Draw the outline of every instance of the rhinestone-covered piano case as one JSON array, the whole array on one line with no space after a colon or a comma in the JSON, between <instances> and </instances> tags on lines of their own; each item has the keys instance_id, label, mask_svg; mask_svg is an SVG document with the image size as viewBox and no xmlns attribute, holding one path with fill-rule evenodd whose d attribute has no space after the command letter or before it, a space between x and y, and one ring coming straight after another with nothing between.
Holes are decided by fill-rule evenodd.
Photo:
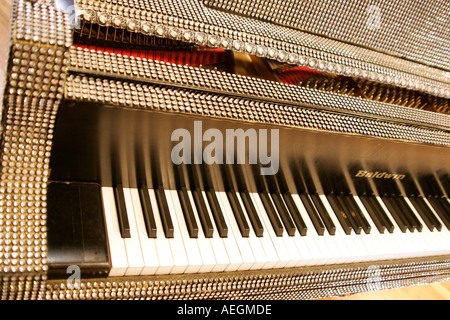
<instances>
[{"instance_id":1,"label":"rhinestone-covered piano case","mask_svg":"<svg viewBox=\"0 0 450 320\"><path fill-rule=\"evenodd\" d=\"M405 1L374 4L370 1L313 1L117 0L35 1L13 0L8 57L1 120L0 234L1 299L309 299L450 280L450 79L448 3L440 1Z\"/></svg>"}]
</instances>

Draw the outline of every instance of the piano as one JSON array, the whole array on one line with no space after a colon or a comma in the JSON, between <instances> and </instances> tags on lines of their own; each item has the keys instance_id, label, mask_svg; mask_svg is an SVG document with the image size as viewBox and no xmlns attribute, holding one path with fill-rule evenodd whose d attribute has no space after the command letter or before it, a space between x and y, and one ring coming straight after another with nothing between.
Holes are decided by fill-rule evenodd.
<instances>
[{"instance_id":1,"label":"piano","mask_svg":"<svg viewBox=\"0 0 450 320\"><path fill-rule=\"evenodd\" d=\"M353 2L317 0L310 2L268 0L264 1L168 0L125 1L89 0L13 0L1 124L0 237L1 297L9 299L311 299L450 280L450 66L447 54L450 44L444 4L438 1L371 5L370 1Z\"/></svg>"}]
</instances>

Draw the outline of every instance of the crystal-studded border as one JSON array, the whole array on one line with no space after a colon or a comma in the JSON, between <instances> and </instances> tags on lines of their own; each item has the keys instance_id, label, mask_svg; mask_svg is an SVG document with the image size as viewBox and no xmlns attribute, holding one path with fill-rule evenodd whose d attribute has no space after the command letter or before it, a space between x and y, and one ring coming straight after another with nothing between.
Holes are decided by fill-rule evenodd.
<instances>
[{"instance_id":1,"label":"crystal-studded border","mask_svg":"<svg viewBox=\"0 0 450 320\"><path fill-rule=\"evenodd\" d=\"M65 80L67 74L68 50L71 44L67 15L54 9L52 1L34 2L18 0L13 3L13 20L11 24L11 39L2 114L0 197L0 268L2 275L1 281L2 289L16 287L15 295L19 298L38 298L45 286L47 267L46 191L49 174L49 161L54 128L58 107L63 95ZM2 298L9 289L1 292Z\"/></svg>"},{"instance_id":2,"label":"crystal-studded border","mask_svg":"<svg viewBox=\"0 0 450 320\"><path fill-rule=\"evenodd\" d=\"M129 277L121 277L98 279L84 279L76 286L72 283L68 285L66 281L48 280L44 299L55 300L111 300L144 299L151 300L222 299L313 299L409 286L450 280L450 260L448 256L437 257L355 263L342 265L315 266L286 269L260 270L206 274L193 274Z\"/></svg>"},{"instance_id":3,"label":"crystal-studded border","mask_svg":"<svg viewBox=\"0 0 450 320\"><path fill-rule=\"evenodd\" d=\"M203 22L190 23L183 18L142 11L136 8L123 7L115 5L106 5L101 1L91 1L79 0L78 4L84 21L95 23L104 26L110 26L148 35L185 41L204 46L215 47L241 52L296 65L305 66L319 70L340 75L356 77L418 91L422 91L439 97L450 98L450 79L444 76L443 72L432 68L356 47L346 44L342 44L346 49L322 51L305 46L318 41L313 39L307 39L304 44L275 39L275 35L282 31L272 32L272 28L281 29L293 39L313 36L299 31L279 26L272 26L264 25L268 31L264 36L228 29L219 25L209 25ZM247 18L244 24L255 24L260 23ZM225 20L236 19L246 19L243 17L235 17L231 15ZM207 15L215 15L216 11L210 10ZM255 25L251 27L252 31L258 29ZM360 58L356 52L362 51ZM344 52L352 52L347 57ZM339 55L333 52L342 51Z\"/></svg>"},{"instance_id":4,"label":"crystal-studded border","mask_svg":"<svg viewBox=\"0 0 450 320\"><path fill-rule=\"evenodd\" d=\"M450 146L450 132L442 130L435 130L375 119L346 115L339 113L285 105L281 103L251 100L240 97L232 97L187 89L173 88L162 85L157 85L77 74L69 74L65 91L67 99L82 101L100 102L142 109L179 113L192 114L208 117L277 125L349 134L363 135L367 136L445 146Z\"/></svg>"},{"instance_id":5,"label":"crystal-studded border","mask_svg":"<svg viewBox=\"0 0 450 320\"><path fill-rule=\"evenodd\" d=\"M379 117L387 118L391 121L396 120L403 122L411 122L419 124L427 124L447 129L450 128L450 116L443 114L380 102L314 89L274 82L266 80L236 75L208 69L180 65L125 56L104 52L78 48L72 48L70 52L70 69L77 73L85 72L110 74L134 80L147 80L163 82L168 84L184 86L202 90L215 90L219 92L245 95L249 97L293 104L327 108Z\"/></svg>"},{"instance_id":6,"label":"crystal-studded border","mask_svg":"<svg viewBox=\"0 0 450 320\"><path fill-rule=\"evenodd\" d=\"M334 39L355 43L381 51L390 53L426 64L449 70L448 53L450 49L450 39L448 31L448 3L437 0L423 2L419 0L402 2L392 1L375 2L370 0L363 0L351 2L343 0L332 1L326 0L317 0L307 3L294 0L231 0L227 1L219 0L203 0L205 6L216 9L258 19L307 31Z\"/></svg>"}]
</instances>

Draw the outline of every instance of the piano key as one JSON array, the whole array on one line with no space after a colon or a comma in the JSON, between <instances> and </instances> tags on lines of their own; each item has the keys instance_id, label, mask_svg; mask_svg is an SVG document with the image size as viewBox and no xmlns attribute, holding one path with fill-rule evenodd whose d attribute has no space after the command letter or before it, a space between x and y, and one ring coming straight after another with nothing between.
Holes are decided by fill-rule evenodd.
<instances>
[{"instance_id":1,"label":"piano key","mask_svg":"<svg viewBox=\"0 0 450 320\"><path fill-rule=\"evenodd\" d=\"M197 213L199 217L200 223L202 227L203 232L206 238L210 238L213 236L214 228L213 224L207 210L206 206L206 202L202 195L202 186L200 182L201 176L201 171L198 165L190 165L189 168L188 173L190 177L192 187L191 192L194 199L195 208L197 209Z\"/></svg>"},{"instance_id":2,"label":"piano key","mask_svg":"<svg viewBox=\"0 0 450 320\"><path fill-rule=\"evenodd\" d=\"M271 193L271 196L276 209L283 223L285 230L289 236L294 236L295 232L295 226L293 222L290 217L289 213L287 210L286 206L283 201L283 199L281 195L278 191Z\"/></svg>"},{"instance_id":3,"label":"piano key","mask_svg":"<svg viewBox=\"0 0 450 320\"><path fill-rule=\"evenodd\" d=\"M187 191L187 185L185 171L185 167L183 163L179 165L175 166L175 178L177 187L178 197L180 201L181 207L184 217L185 222L190 236L192 238L198 238L198 226L193 213L192 203L190 202L189 197Z\"/></svg>"},{"instance_id":4,"label":"piano key","mask_svg":"<svg viewBox=\"0 0 450 320\"><path fill-rule=\"evenodd\" d=\"M248 190L248 174L244 173L244 169L242 165L238 165L233 167L229 167L230 170L233 169L237 182L238 187L237 188L238 191L246 212L251 225L252 225L253 230L257 237L263 237L264 229L261 222L253 203Z\"/></svg>"},{"instance_id":5,"label":"piano key","mask_svg":"<svg viewBox=\"0 0 450 320\"><path fill-rule=\"evenodd\" d=\"M264 233L264 229L261 222L252 200L248 191L246 190L245 190L240 192L240 195L248 216L254 232L257 237L262 237Z\"/></svg>"},{"instance_id":6,"label":"piano key","mask_svg":"<svg viewBox=\"0 0 450 320\"><path fill-rule=\"evenodd\" d=\"M222 191L218 191L220 192L216 192L217 198L223 214L225 221L230 228L230 233L227 239L234 240L228 242L236 247L235 251L239 252L242 259L242 264L238 266L238 270L250 270L255 264L255 258L252 252L248 243L248 239L242 236L230 204L228 201L228 197L226 193Z\"/></svg>"},{"instance_id":7,"label":"piano key","mask_svg":"<svg viewBox=\"0 0 450 320\"><path fill-rule=\"evenodd\" d=\"M271 227L271 222L259 195L260 194L252 193L250 195L253 199L255 206L260 214L261 220L267 231L264 237L264 247L269 247L274 252L269 251L267 255L276 261L274 268L283 268L287 266L292 260L286 247L283 238L281 237L283 230L281 231L281 235L276 234L275 230Z\"/></svg>"},{"instance_id":8,"label":"piano key","mask_svg":"<svg viewBox=\"0 0 450 320\"><path fill-rule=\"evenodd\" d=\"M250 229L246 219L242 208L237 198L237 194L233 189L228 191L227 190L226 194L230 203L232 212L239 229L242 236L243 237L249 237Z\"/></svg>"},{"instance_id":9,"label":"piano key","mask_svg":"<svg viewBox=\"0 0 450 320\"><path fill-rule=\"evenodd\" d=\"M356 204L354 196L349 194L344 196L347 201L350 210L355 213L356 218L358 221L359 225L361 225L363 229L366 234L370 234L371 228L367 220L362 213L358 205Z\"/></svg>"},{"instance_id":10,"label":"piano key","mask_svg":"<svg viewBox=\"0 0 450 320\"><path fill-rule=\"evenodd\" d=\"M174 236L174 228L173 224L169 210L167 199L163 187L159 186L160 187L154 188L157 201L158 209L160 214L162 225L166 238L173 238Z\"/></svg>"},{"instance_id":11,"label":"piano key","mask_svg":"<svg viewBox=\"0 0 450 320\"><path fill-rule=\"evenodd\" d=\"M213 168L204 166L202 167L195 166L196 172L198 174L201 172L205 182L205 189L209 204L216 227L219 233L220 237L224 238L227 237L228 231L228 226L225 221L221 207L218 200L216 191L214 187L213 178Z\"/></svg>"},{"instance_id":12,"label":"piano key","mask_svg":"<svg viewBox=\"0 0 450 320\"><path fill-rule=\"evenodd\" d=\"M213 188L209 188L206 192L207 197L210 207L215 224L220 236L220 237L225 238L228 236L228 226L224 218L224 216L219 202L217 198L216 192Z\"/></svg>"},{"instance_id":13,"label":"piano key","mask_svg":"<svg viewBox=\"0 0 450 320\"><path fill-rule=\"evenodd\" d=\"M300 198L311 221L312 221L314 228L319 235L324 235L325 229L325 227L323 223L316 210L316 208L311 200L309 195L302 193L301 195L300 193Z\"/></svg>"},{"instance_id":14,"label":"piano key","mask_svg":"<svg viewBox=\"0 0 450 320\"><path fill-rule=\"evenodd\" d=\"M329 252L327 255L329 257L336 257L331 261L337 259L338 263L342 258L345 261L360 261L361 251L359 239L358 240L359 235L354 235L343 228L338 228L337 226L335 235L332 237L334 241L329 241L327 236L323 237L318 237L319 240L324 239L323 242L327 245L326 247ZM334 212L330 200L336 202L337 202L336 198L332 197L335 195L322 195L321 193L320 198L325 207L328 212ZM339 220L339 216L335 214L329 216L335 225L341 225ZM338 256L334 255L338 252Z\"/></svg>"},{"instance_id":15,"label":"piano key","mask_svg":"<svg viewBox=\"0 0 450 320\"><path fill-rule=\"evenodd\" d=\"M400 214L400 210L397 206L392 197L388 196L381 196L380 198L391 214L393 218L397 225L404 234L408 228L408 226L404 219Z\"/></svg>"},{"instance_id":16,"label":"piano key","mask_svg":"<svg viewBox=\"0 0 450 320\"><path fill-rule=\"evenodd\" d=\"M430 203L437 215L445 226L446 226L449 231L450 229L450 208L447 201L447 203L443 202L448 200L445 198L428 197L427 200Z\"/></svg>"},{"instance_id":17,"label":"piano key","mask_svg":"<svg viewBox=\"0 0 450 320\"><path fill-rule=\"evenodd\" d=\"M234 174L233 169L231 165L225 165L221 167L223 180L227 197L232 209L232 211L240 231L243 237L248 237L250 230L247 220L244 213L244 210L237 198L237 191L234 185L233 180Z\"/></svg>"},{"instance_id":18,"label":"piano key","mask_svg":"<svg viewBox=\"0 0 450 320\"><path fill-rule=\"evenodd\" d=\"M222 241L216 232L214 237L214 232L211 232L211 236L207 237L201 232L199 232L197 242L204 264L200 270L202 272L223 272L226 268L229 263L228 255L226 251ZM192 191L188 191L188 196L192 204L195 200ZM194 217L198 220L200 219L198 213L196 206L193 206ZM205 205L205 213L209 218L209 214ZM199 196L200 195L204 201L203 195L200 192Z\"/></svg>"},{"instance_id":19,"label":"piano key","mask_svg":"<svg viewBox=\"0 0 450 320\"><path fill-rule=\"evenodd\" d=\"M156 240L157 233L156 222L154 219L154 236L150 237L148 234L148 228L145 219L146 214L143 211L144 206L151 206L151 203L148 189L142 187L138 189L134 188L129 189L132 202L133 212L134 216L137 227L137 232L142 251L144 266L140 274L143 275L152 275L157 274L158 270L162 265L159 258L157 246L158 240ZM142 204L143 200L148 202L148 204ZM169 271L168 269L163 271Z\"/></svg>"},{"instance_id":20,"label":"piano key","mask_svg":"<svg viewBox=\"0 0 450 320\"><path fill-rule=\"evenodd\" d=\"M234 238L222 237L220 236L218 231L214 230L212 237L208 239L213 247L216 260L218 264L215 268L215 270L220 271L236 271L243 262L241 255L236 245ZM202 191L202 196L207 204L207 196L206 192ZM210 206L206 205L206 207L209 217L212 213Z\"/></svg>"},{"instance_id":21,"label":"piano key","mask_svg":"<svg viewBox=\"0 0 450 320\"><path fill-rule=\"evenodd\" d=\"M350 223L352 227L356 234L360 235L362 230L362 226L357 220L357 218L355 212L350 209L347 203L347 199L344 195L338 194L340 195L334 195L337 200L337 206L340 207L341 213L342 214L344 214Z\"/></svg>"},{"instance_id":22,"label":"piano key","mask_svg":"<svg viewBox=\"0 0 450 320\"><path fill-rule=\"evenodd\" d=\"M202 255L199 249L198 244L197 237L192 237L190 233L184 217L180 200L182 200L178 197L179 193L175 190L169 190L166 192L169 208L174 225L174 241L179 240L180 251L182 250L185 254L187 261L187 265L184 273L192 273L205 272L212 269L211 265L203 263ZM185 194L187 203L190 205L190 200L186 192ZM191 218L195 219L193 212Z\"/></svg>"},{"instance_id":23,"label":"piano key","mask_svg":"<svg viewBox=\"0 0 450 320\"><path fill-rule=\"evenodd\" d=\"M123 276L128 266L128 262L126 254L125 245L120 230L118 214L116 208L116 202L113 187L102 187L102 198L105 217L105 221L107 230L107 236L110 252L111 268L108 276Z\"/></svg>"},{"instance_id":24,"label":"piano key","mask_svg":"<svg viewBox=\"0 0 450 320\"><path fill-rule=\"evenodd\" d=\"M172 274L181 274L186 272L186 270L192 270L184 244L180 226L177 217L177 210L175 210L174 205L172 199L172 192L176 192L173 190L163 190L162 192L164 195L167 205L167 213L168 217L173 224L172 225L173 234L168 239L171 249L172 255L174 262L174 267L171 271ZM193 269L195 270L198 266L194 265ZM161 222L163 216L161 214ZM179 209L178 213L180 213Z\"/></svg>"},{"instance_id":25,"label":"piano key","mask_svg":"<svg viewBox=\"0 0 450 320\"><path fill-rule=\"evenodd\" d=\"M295 203L292 197L292 194L288 191L287 191L283 193L283 198L290 212L294 222L297 227L298 232L299 231L300 235L305 236L307 235L307 227Z\"/></svg>"},{"instance_id":26,"label":"piano key","mask_svg":"<svg viewBox=\"0 0 450 320\"><path fill-rule=\"evenodd\" d=\"M267 257L263 246L262 245L260 237L257 237L253 229L251 228L249 232L248 241L250 247L254 255L255 259L255 264L253 267L254 269L263 268L269 268L273 265L274 261L269 261ZM243 201L239 194L237 196L239 201L241 205L242 208L243 206Z\"/></svg>"},{"instance_id":27,"label":"piano key","mask_svg":"<svg viewBox=\"0 0 450 320\"><path fill-rule=\"evenodd\" d=\"M383 221L379 216L379 215L377 211L374 207L369 199L368 200L369 196L365 195L358 196L362 203L364 205L363 206L368 213L375 225L378 230L382 235L386 229L386 227L383 223Z\"/></svg>"},{"instance_id":28,"label":"piano key","mask_svg":"<svg viewBox=\"0 0 450 320\"><path fill-rule=\"evenodd\" d=\"M343 210L340 205L339 206L338 200L335 195L331 194L330 194L326 196L327 201L329 202L334 213L343 229L345 233L345 234L350 235L352 228L352 226L347 215Z\"/></svg>"},{"instance_id":29,"label":"piano key","mask_svg":"<svg viewBox=\"0 0 450 320\"><path fill-rule=\"evenodd\" d=\"M384 226L385 226L389 233L392 233L395 227L391 220L389 218L386 214L383 208L381 207L379 202L376 196L368 196L367 198L370 203L371 203L372 207L376 212L378 217L382 221Z\"/></svg>"},{"instance_id":30,"label":"piano key","mask_svg":"<svg viewBox=\"0 0 450 320\"><path fill-rule=\"evenodd\" d=\"M205 200L202 195L202 191L197 188L191 191L194 201L196 210L201 224L204 235L207 238L212 238L213 236L214 228L210 217L207 211Z\"/></svg>"},{"instance_id":31,"label":"piano key","mask_svg":"<svg viewBox=\"0 0 450 320\"><path fill-rule=\"evenodd\" d=\"M136 275L140 275L144 267L144 263L142 251L139 239L135 217L134 212L133 203L131 197L130 189L124 187L123 193L126 209L127 216L129 221L130 231L130 238L124 238L126 252L127 254L128 265L127 269L125 273L126 276Z\"/></svg>"},{"instance_id":32,"label":"piano key","mask_svg":"<svg viewBox=\"0 0 450 320\"><path fill-rule=\"evenodd\" d=\"M154 239L158 257L159 261L159 266L155 274L171 274L173 269L175 268L175 263L171 244L170 239L166 237L162 226L161 215L159 212L159 208L157 204L157 200L156 193L154 189L149 189L148 192L151 204L154 209L154 214L156 226L157 234L156 238ZM175 269L175 273L179 273L179 270Z\"/></svg>"},{"instance_id":33,"label":"piano key","mask_svg":"<svg viewBox=\"0 0 450 320\"><path fill-rule=\"evenodd\" d=\"M336 230L336 228L322 202L318 194L316 193L315 193L311 195L311 198L317 210L317 211L322 219L323 223L324 223L327 230L330 235L334 235Z\"/></svg>"},{"instance_id":34,"label":"piano key","mask_svg":"<svg viewBox=\"0 0 450 320\"><path fill-rule=\"evenodd\" d=\"M406 231L409 230L405 224L402 228L394 228L392 234L385 234L390 240L392 252L399 258L411 256L415 249L413 245L411 239L413 241L415 234ZM382 199L382 197L378 196L376 198L388 218L395 221L394 216L394 212L387 206L390 202L386 199Z\"/></svg>"},{"instance_id":35,"label":"piano key","mask_svg":"<svg viewBox=\"0 0 450 320\"><path fill-rule=\"evenodd\" d=\"M433 217L433 213L430 211L425 202L423 202L422 198L417 197L413 196L409 196L409 201L411 202L430 231L433 231L434 227L436 230L440 231L439 226L439 224L442 229L442 225L440 225L440 223L435 223L438 221L434 218Z\"/></svg>"},{"instance_id":36,"label":"piano key","mask_svg":"<svg viewBox=\"0 0 450 320\"><path fill-rule=\"evenodd\" d=\"M129 238L131 237L130 232L130 227L127 215L122 185L119 184L114 187L114 194L115 200L118 216L118 218L120 229L121 234L123 238Z\"/></svg>"},{"instance_id":37,"label":"piano key","mask_svg":"<svg viewBox=\"0 0 450 320\"><path fill-rule=\"evenodd\" d=\"M191 202L190 202L186 187L182 187L182 188L178 190L178 196L181 206L182 211L189 235L192 238L197 238L198 236L198 231L199 231L197 223L195 219Z\"/></svg>"},{"instance_id":38,"label":"piano key","mask_svg":"<svg viewBox=\"0 0 450 320\"><path fill-rule=\"evenodd\" d=\"M267 191L265 190L261 192L260 191L259 195L269 219L269 220L274 231L277 236L282 236L284 229L273 204Z\"/></svg>"},{"instance_id":39,"label":"piano key","mask_svg":"<svg viewBox=\"0 0 450 320\"><path fill-rule=\"evenodd\" d=\"M401 214L404 220L407 224L410 231L413 232L419 227L415 221L415 219L413 215L410 211L408 205L404 202L404 198L400 196L392 196L393 202L394 200L399 210L399 214Z\"/></svg>"},{"instance_id":40,"label":"piano key","mask_svg":"<svg viewBox=\"0 0 450 320\"><path fill-rule=\"evenodd\" d=\"M149 238L156 238L157 232L155 219L153 210L151 205L149 196L148 191L149 188L145 185L141 185L143 186L140 186L138 191L140 199L140 202L144 218L146 229L147 234Z\"/></svg>"},{"instance_id":41,"label":"piano key","mask_svg":"<svg viewBox=\"0 0 450 320\"><path fill-rule=\"evenodd\" d=\"M325 237L321 236L316 232L309 232L307 236L303 237L306 245L308 247L311 258L311 264L333 263L334 259L328 245L326 245L329 240L325 241ZM303 202L298 194L292 194L292 198L301 214L307 216L306 208ZM314 229L311 219L305 219L305 223L309 229ZM334 254L338 255L339 250Z\"/></svg>"}]
</instances>

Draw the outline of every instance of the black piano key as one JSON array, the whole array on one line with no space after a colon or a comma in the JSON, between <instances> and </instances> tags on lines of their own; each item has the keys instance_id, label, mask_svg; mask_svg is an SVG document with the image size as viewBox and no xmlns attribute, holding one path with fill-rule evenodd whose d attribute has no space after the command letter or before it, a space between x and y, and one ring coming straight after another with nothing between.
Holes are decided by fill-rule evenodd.
<instances>
[{"instance_id":1,"label":"black piano key","mask_svg":"<svg viewBox=\"0 0 450 320\"><path fill-rule=\"evenodd\" d=\"M401 197L396 196L392 196L391 199L396 203L398 210L397 214L401 215L404 221L407 225L409 230L413 233L416 228L416 225L413 218L409 212L408 210L409 208L405 202L401 200L405 200Z\"/></svg>"},{"instance_id":2,"label":"black piano key","mask_svg":"<svg viewBox=\"0 0 450 320\"><path fill-rule=\"evenodd\" d=\"M380 197L394 219L394 220L402 232L405 233L408 228L408 226L404 219L399 213L400 210L395 202L392 197L384 195Z\"/></svg>"},{"instance_id":3,"label":"black piano key","mask_svg":"<svg viewBox=\"0 0 450 320\"><path fill-rule=\"evenodd\" d=\"M384 225L390 234L395 230L395 226L387 215L385 211L375 196L368 196L368 198L367 198L371 205L374 210L376 211L377 215Z\"/></svg>"},{"instance_id":4,"label":"black piano key","mask_svg":"<svg viewBox=\"0 0 450 320\"><path fill-rule=\"evenodd\" d=\"M281 194L278 192L272 192L271 195L276 208L286 231L289 236L294 236L295 234L295 226L293 222L290 217L289 213L283 201Z\"/></svg>"},{"instance_id":5,"label":"black piano key","mask_svg":"<svg viewBox=\"0 0 450 320\"><path fill-rule=\"evenodd\" d=\"M409 219L411 220L413 227L415 227L420 233L423 229L423 225L422 224L417 217L415 213L410 206L406 201L404 197L399 197L399 201L404 204L405 214L407 214Z\"/></svg>"},{"instance_id":6,"label":"black piano key","mask_svg":"<svg viewBox=\"0 0 450 320\"><path fill-rule=\"evenodd\" d=\"M324 235L325 227L321 219L320 218L315 206L314 205L312 201L307 194L303 193L299 195L302 202L313 224L316 231L319 235Z\"/></svg>"},{"instance_id":7,"label":"black piano key","mask_svg":"<svg viewBox=\"0 0 450 320\"><path fill-rule=\"evenodd\" d=\"M240 166L236 166L234 172L235 172L238 185L238 190L247 213L249 219L256 236L259 237L263 237L264 229L253 202L248 190L247 181L244 175L243 167L239 165Z\"/></svg>"},{"instance_id":8,"label":"black piano key","mask_svg":"<svg viewBox=\"0 0 450 320\"><path fill-rule=\"evenodd\" d=\"M116 204L117 212L118 214L119 226L122 238L131 238L130 226L128 220L127 213L122 185L119 184L114 187L114 193Z\"/></svg>"},{"instance_id":9,"label":"black piano key","mask_svg":"<svg viewBox=\"0 0 450 320\"><path fill-rule=\"evenodd\" d=\"M159 211L163 228L164 233L166 238L174 238L174 228L169 209L164 189L161 187L157 187L155 190L156 197Z\"/></svg>"},{"instance_id":10,"label":"black piano key","mask_svg":"<svg viewBox=\"0 0 450 320\"><path fill-rule=\"evenodd\" d=\"M232 211L237 223L242 236L245 237L249 237L250 230L249 225L245 216L245 214L240 202L237 196L237 192L234 186L233 181L234 174L231 165L226 165L222 167L223 171L223 179L227 197L229 202L231 206Z\"/></svg>"},{"instance_id":11,"label":"black piano key","mask_svg":"<svg viewBox=\"0 0 450 320\"><path fill-rule=\"evenodd\" d=\"M194 214L193 210L187 190L184 186L182 188L178 190L178 194L184 217L190 238L198 238L198 231L199 231L197 223Z\"/></svg>"},{"instance_id":12,"label":"black piano key","mask_svg":"<svg viewBox=\"0 0 450 320\"><path fill-rule=\"evenodd\" d=\"M276 235L277 236L282 236L283 234L284 229L280 220L272 203L269 195L267 191L266 190L259 192L259 195L266 211L269 219Z\"/></svg>"},{"instance_id":13,"label":"black piano key","mask_svg":"<svg viewBox=\"0 0 450 320\"><path fill-rule=\"evenodd\" d=\"M432 206L438 216L447 228L449 231L450 229L450 211L448 207L442 200L447 201L447 199L445 198L429 197L427 199Z\"/></svg>"},{"instance_id":14,"label":"black piano key","mask_svg":"<svg viewBox=\"0 0 450 320\"><path fill-rule=\"evenodd\" d=\"M376 209L374 207L368 198L370 196L364 195L359 196L359 197L362 203L376 227L381 234L383 234L386 229L386 227L383 223L383 221L379 216Z\"/></svg>"},{"instance_id":15,"label":"black piano key","mask_svg":"<svg viewBox=\"0 0 450 320\"><path fill-rule=\"evenodd\" d=\"M417 211L428 228L431 232L436 227L435 223L430 215L431 211L427 210L425 202L418 198L413 196L409 197L409 198L411 202Z\"/></svg>"},{"instance_id":16,"label":"black piano key","mask_svg":"<svg viewBox=\"0 0 450 320\"><path fill-rule=\"evenodd\" d=\"M297 229L302 236L306 236L307 232L307 227L300 213L290 192L288 191L287 191L283 193L283 197L286 204L291 214L292 218L294 222L297 227Z\"/></svg>"},{"instance_id":17,"label":"black piano key","mask_svg":"<svg viewBox=\"0 0 450 320\"><path fill-rule=\"evenodd\" d=\"M217 195L214 187L213 180L213 175L211 171L211 167L204 166L200 167L196 166L199 172L201 172L205 182L205 191L216 227L220 237L223 238L227 238L228 234L228 227L225 220L221 207L217 198Z\"/></svg>"},{"instance_id":18,"label":"black piano key","mask_svg":"<svg viewBox=\"0 0 450 320\"><path fill-rule=\"evenodd\" d=\"M246 219L238 198L236 193L233 189L233 191L227 191L226 193L230 204L237 223L242 237L249 237L250 229Z\"/></svg>"},{"instance_id":19,"label":"black piano key","mask_svg":"<svg viewBox=\"0 0 450 320\"><path fill-rule=\"evenodd\" d=\"M146 185L142 185L138 190L143 214L144 216L144 220L148 237L151 238L156 238L157 236L157 228L154 216L154 213L151 204L148 192L148 188Z\"/></svg>"},{"instance_id":20,"label":"black piano key","mask_svg":"<svg viewBox=\"0 0 450 320\"><path fill-rule=\"evenodd\" d=\"M344 211L339 204L337 197L333 194L330 194L326 196L328 201L330 204L334 212L344 231L347 235L350 235L352 228L352 226L349 220L347 215Z\"/></svg>"},{"instance_id":21,"label":"black piano key","mask_svg":"<svg viewBox=\"0 0 450 320\"><path fill-rule=\"evenodd\" d=\"M188 171L190 178L192 187L191 191L200 221L205 238L212 238L214 233L214 227L207 209L205 200L202 193L202 186L200 182L201 178L201 171L198 165L192 165Z\"/></svg>"},{"instance_id":22,"label":"black piano key","mask_svg":"<svg viewBox=\"0 0 450 320\"><path fill-rule=\"evenodd\" d=\"M245 191L241 191L240 194L242 201L249 217L250 222L257 237L262 237L264 233L264 229L262 224L259 218L258 214L250 196L249 192L246 190Z\"/></svg>"},{"instance_id":23,"label":"black piano key","mask_svg":"<svg viewBox=\"0 0 450 320\"><path fill-rule=\"evenodd\" d=\"M366 234L370 234L371 228L371 227L364 215L361 211L353 196L351 195L346 195L345 197L350 210L355 213L356 217L356 218Z\"/></svg>"},{"instance_id":24,"label":"black piano key","mask_svg":"<svg viewBox=\"0 0 450 320\"><path fill-rule=\"evenodd\" d=\"M330 235L335 235L336 229L336 227L333 222L320 197L317 193L311 195L311 198L317 210L317 211L322 219L323 223L324 223L327 230Z\"/></svg>"},{"instance_id":25,"label":"black piano key","mask_svg":"<svg viewBox=\"0 0 450 320\"><path fill-rule=\"evenodd\" d=\"M208 211L202 193L200 189L194 189L191 191L200 221L205 238L211 238L213 237L214 229L212 222L208 213Z\"/></svg>"},{"instance_id":26,"label":"black piano key","mask_svg":"<svg viewBox=\"0 0 450 320\"><path fill-rule=\"evenodd\" d=\"M185 168L183 164L176 166L175 175L176 182L177 186L177 192L182 210L187 229L189 234L190 238L198 238L198 226L195 218L194 213L190 199L187 190L187 185L185 173Z\"/></svg>"},{"instance_id":27,"label":"black piano key","mask_svg":"<svg viewBox=\"0 0 450 320\"><path fill-rule=\"evenodd\" d=\"M362 225L360 225L356 218L356 215L354 211L350 210L348 205L347 204L347 200L344 195L335 195L341 210L346 216L356 234L361 234L362 229Z\"/></svg>"},{"instance_id":28,"label":"black piano key","mask_svg":"<svg viewBox=\"0 0 450 320\"><path fill-rule=\"evenodd\" d=\"M206 192L206 193L210 207L216 227L221 238L226 238L228 235L228 227L226 223L215 191L214 188L209 188Z\"/></svg>"}]
</instances>

